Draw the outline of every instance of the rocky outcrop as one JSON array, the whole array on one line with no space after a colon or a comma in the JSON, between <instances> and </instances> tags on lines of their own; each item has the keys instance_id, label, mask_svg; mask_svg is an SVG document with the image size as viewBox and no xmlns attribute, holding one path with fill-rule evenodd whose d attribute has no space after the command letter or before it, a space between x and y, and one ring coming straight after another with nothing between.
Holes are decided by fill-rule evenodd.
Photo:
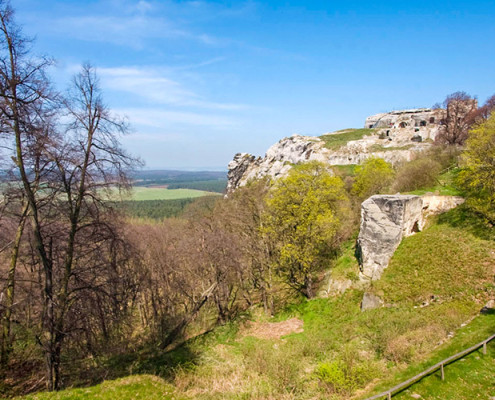
<instances>
[{"instance_id":1,"label":"rocky outcrop","mask_svg":"<svg viewBox=\"0 0 495 400\"><path fill-rule=\"evenodd\" d=\"M370 157L379 157L393 164L403 161L410 161L416 153L430 146L429 144L408 142L407 146L403 149L394 147L399 142L385 141L376 135L371 134L359 140L350 141L337 150L331 150L325 147L325 142L317 137L295 135L281 140L269 148L265 156L257 158L251 154L243 153L236 154L228 166L228 180L227 191L231 192L237 188L243 186L251 179L258 179L266 176L276 178L284 177L295 164L316 160L331 165L340 165L359 164ZM333 134L342 134L338 132Z\"/></svg>"},{"instance_id":2,"label":"rocky outcrop","mask_svg":"<svg viewBox=\"0 0 495 400\"><path fill-rule=\"evenodd\" d=\"M294 164L315 160L325 162L328 158L330 151L324 147L324 143L320 138L297 135L294 135L288 138L285 138L269 148L265 156L256 158L250 154L244 153L237 153L228 166L228 182L227 191L230 192L236 188L245 185L250 179L258 179L266 176L276 178L285 176Z\"/></svg>"},{"instance_id":3,"label":"rocky outcrop","mask_svg":"<svg viewBox=\"0 0 495 400\"><path fill-rule=\"evenodd\" d=\"M330 165L340 165L359 164L371 157L379 157L393 164L404 161L409 161L420 151L427 149L435 139L440 129L440 122L444 119L446 111L442 109L423 109L401 110L378 114L368 117L365 122L365 128L369 130L369 134L358 140L349 141L337 149L331 150L325 147L325 142L318 137L295 135L281 140L270 148L264 157L257 157L244 153L237 153L229 165L229 172L228 193L245 184L251 179L255 179L267 176L274 178L285 176L294 164L314 160L322 161ZM344 130L331 133L324 135L342 135L350 131Z\"/></svg>"},{"instance_id":4,"label":"rocky outcrop","mask_svg":"<svg viewBox=\"0 0 495 400\"><path fill-rule=\"evenodd\" d=\"M357 253L361 269L360 276L361 280L374 280L379 279L383 271L388 265L390 259L403 238L411 235L422 230L429 216L444 212L460 204L464 201L461 197L427 195L422 197L413 195L375 195L364 201L361 207L361 222L360 231L357 242Z\"/></svg>"}]
</instances>

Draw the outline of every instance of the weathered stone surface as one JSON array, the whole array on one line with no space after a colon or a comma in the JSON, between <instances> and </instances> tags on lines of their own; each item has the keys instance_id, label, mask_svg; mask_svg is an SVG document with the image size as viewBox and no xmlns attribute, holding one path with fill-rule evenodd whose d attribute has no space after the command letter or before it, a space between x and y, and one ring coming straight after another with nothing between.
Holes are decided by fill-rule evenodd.
<instances>
[{"instance_id":1,"label":"weathered stone surface","mask_svg":"<svg viewBox=\"0 0 495 400\"><path fill-rule=\"evenodd\" d=\"M480 312L483 314L489 314L495 312L495 299L491 299L493 300L488 301L485 305L481 310Z\"/></svg>"},{"instance_id":2,"label":"weathered stone surface","mask_svg":"<svg viewBox=\"0 0 495 400\"><path fill-rule=\"evenodd\" d=\"M393 111L368 117L365 122L365 128L374 128L369 134L358 140L350 141L337 150L328 150L320 138L300 135L295 135L281 140L270 148L264 157L257 157L244 153L237 154L229 165L229 173L228 192L233 191L237 187L245 185L247 181L265 176L276 178L285 176L294 164L312 160L322 161L330 165L340 165L359 164L371 157L379 157L393 164L400 162L412 160L417 153L429 148L440 130L440 121L444 118L446 111L441 109L417 109ZM343 133L343 131L337 131L326 135Z\"/></svg>"},{"instance_id":3,"label":"weathered stone surface","mask_svg":"<svg viewBox=\"0 0 495 400\"><path fill-rule=\"evenodd\" d=\"M419 230L422 207L422 202L420 196L404 195L378 195L371 197L363 202L361 208L361 225L357 245L362 278L372 280L378 279L388 264L390 259L403 237L414 230Z\"/></svg>"},{"instance_id":4,"label":"weathered stone surface","mask_svg":"<svg viewBox=\"0 0 495 400\"><path fill-rule=\"evenodd\" d=\"M409 136L406 140L408 145L406 149L396 149L396 146L404 146L396 141L388 141L384 143L375 135L366 136L359 140L351 141L337 150L331 150L325 147L325 143L320 138L296 135L283 139L269 148L264 157L258 157L245 153L237 153L228 166L228 182L227 191L230 192L244 185L251 179L257 179L267 176L275 179L286 176L292 165L315 160L331 165L340 165L359 164L371 157L379 157L393 164L404 161L411 161L417 153L429 147L428 143L412 143ZM379 144L380 151L376 151L375 145ZM387 150L387 147L394 147L394 150Z\"/></svg>"},{"instance_id":5,"label":"weathered stone surface","mask_svg":"<svg viewBox=\"0 0 495 400\"><path fill-rule=\"evenodd\" d=\"M460 204L464 201L461 197L424 195L423 197L411 195L375 195L364 201L361 207L361 222L360 231L357 242L357 251L361 269L360 280L375 280L380 278L383 271L388 265L390 259L403 238L411 235L423 229L428 216L444 212Z\"/></svg>"},{"instance_id":6,"label":"weathered stone surface","mask_svg":"<svg viewBox=\"0 0 495 400\"><path fill-rule=\"evenodd\" d=\"M294 135L288 138L285 138L269 148L265 156L257 158L247 153L238 153L229 164L228 181L227 191L229 192L238 187L243 186L251 179L258 179L266 176L277 178L285 176L291 168L293 164L315 160L325 162L328 157L329 150L324 148L324 142L318 138L298 135Z\"/></svg>"},{"instance_id":7,"label":"weathered stone surface","mask_svg":"<svg viewBox=\"0 0 495 400\"><path fill-rule=\"evenodd\" d=\"M423 217L426 218L431 215L437 215L445 212L456 207L461 204L465 201L463 197L457 196L442 196L426 194L421 196L423 203Z\"/></svg>"},{"instance_id":8,"label":"weathered stone surface","mask_svg":"<svg viewBox=\"0 0 495 400\"><path fill-rule=\"evenodd\" d=\"M227 191L231 191L240 185L240 182L247 169L249 168L255 157L249 154L245 153L237 153L234 157L232 161L228 165L228 178Z\"/></svg>"},{"instance_id":9,"label":"weathered stone surface","mask_svg":"<svg viewBox=\"0 0 495 400\"><path fill-rule=\"evenodd\" d=\"M379 297L371 293L366 292L365 294L364 292L363 298L361 304L361 310L363 311L377 308L382 307L384 303L382 299Z\"/></svg>"},{"instance_id":10,"label":"weathered stone surface","mask_svg":"<svg viewBox=\"0 0 495 400\"><path fill-rule=\"evenodd\" d=\"M379 133L383 137L389 138L396 141L400 138L407 140L412 139L412 141L421 141L429 139L434 140L439 132L440 122L445 116L446 111L442 109L437 109L422 108L418 109L400 110L383 113L370 116L365 120L365 128L369 128L380 129Z\"/></svg>"},{"instance_id":11,"label":"weathered stone surface","mask_svg":"<svg viewBox=\"0 0 495 400\"><path fill-rule=\"evenodd\" d=\"M348 289L352 287L353 283L350 279L346 279L342 280L329 278L327 282L323 286L318 294L319 297L327 297L344 293Z\"/></svg>"}]
</instances>

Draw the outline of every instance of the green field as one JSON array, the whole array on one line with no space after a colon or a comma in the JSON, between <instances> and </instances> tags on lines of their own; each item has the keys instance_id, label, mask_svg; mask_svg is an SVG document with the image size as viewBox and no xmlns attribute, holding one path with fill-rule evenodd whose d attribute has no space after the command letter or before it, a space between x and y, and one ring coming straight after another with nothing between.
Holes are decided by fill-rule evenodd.
<instances>
[{"instance_id":1,"label":"green field","mask_svg":"<svg viewBox=\"0 0 495 400\"><path fill-rule=\"evenodd\" d=\"M124 198L124 200L146 201L147 200L171 200L191 198L196 198L204 196L219 195L218 193L214 193L210 192L192 189L170 189L158 187L134 187L131 192L131 198Z\"/></svg>"}]
</instances>

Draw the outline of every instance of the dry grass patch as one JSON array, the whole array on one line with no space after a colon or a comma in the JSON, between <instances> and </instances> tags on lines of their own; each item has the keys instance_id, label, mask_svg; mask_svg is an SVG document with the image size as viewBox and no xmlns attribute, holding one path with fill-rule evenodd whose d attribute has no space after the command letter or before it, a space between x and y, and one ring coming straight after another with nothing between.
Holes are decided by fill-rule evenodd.
<instances>
[{"instance_id":1,"label":"dry grass patch","mask_svg":"<svg viewBox=\"0 0 495 400\"><path fill-rule=\"evenodd\" d=\"M304 331L303 326L303 321L297 318L292 318L285 321L275 322L248 322L246 329L242 334L244 336L252 336L261 339L279 339L283 336L294 333L301 333Z\"/></svg>"}]
</instances>

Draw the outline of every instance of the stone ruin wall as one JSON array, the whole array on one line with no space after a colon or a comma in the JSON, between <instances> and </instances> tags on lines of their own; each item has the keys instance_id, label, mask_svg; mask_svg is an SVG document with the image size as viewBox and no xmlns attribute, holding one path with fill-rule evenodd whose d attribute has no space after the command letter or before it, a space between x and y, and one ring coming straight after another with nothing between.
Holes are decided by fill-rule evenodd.
<instances>
[{"instance_id":1,"label":"stone ruin wall","mask_svg":"<svg viewBox=\"0 0 495 400\"><path fill-rule=\"evenodd\" d=\"M415 109L395 111L373 115L366 118L364 127L367 128L377 129L376 134L385 139L396 141L402 137L411 139L416 142L430 141L434 141L439 131L441 120L445 118L446 111L443 109L436 109L423 108L419 109Z\"/></svg>"}]
</instances>

